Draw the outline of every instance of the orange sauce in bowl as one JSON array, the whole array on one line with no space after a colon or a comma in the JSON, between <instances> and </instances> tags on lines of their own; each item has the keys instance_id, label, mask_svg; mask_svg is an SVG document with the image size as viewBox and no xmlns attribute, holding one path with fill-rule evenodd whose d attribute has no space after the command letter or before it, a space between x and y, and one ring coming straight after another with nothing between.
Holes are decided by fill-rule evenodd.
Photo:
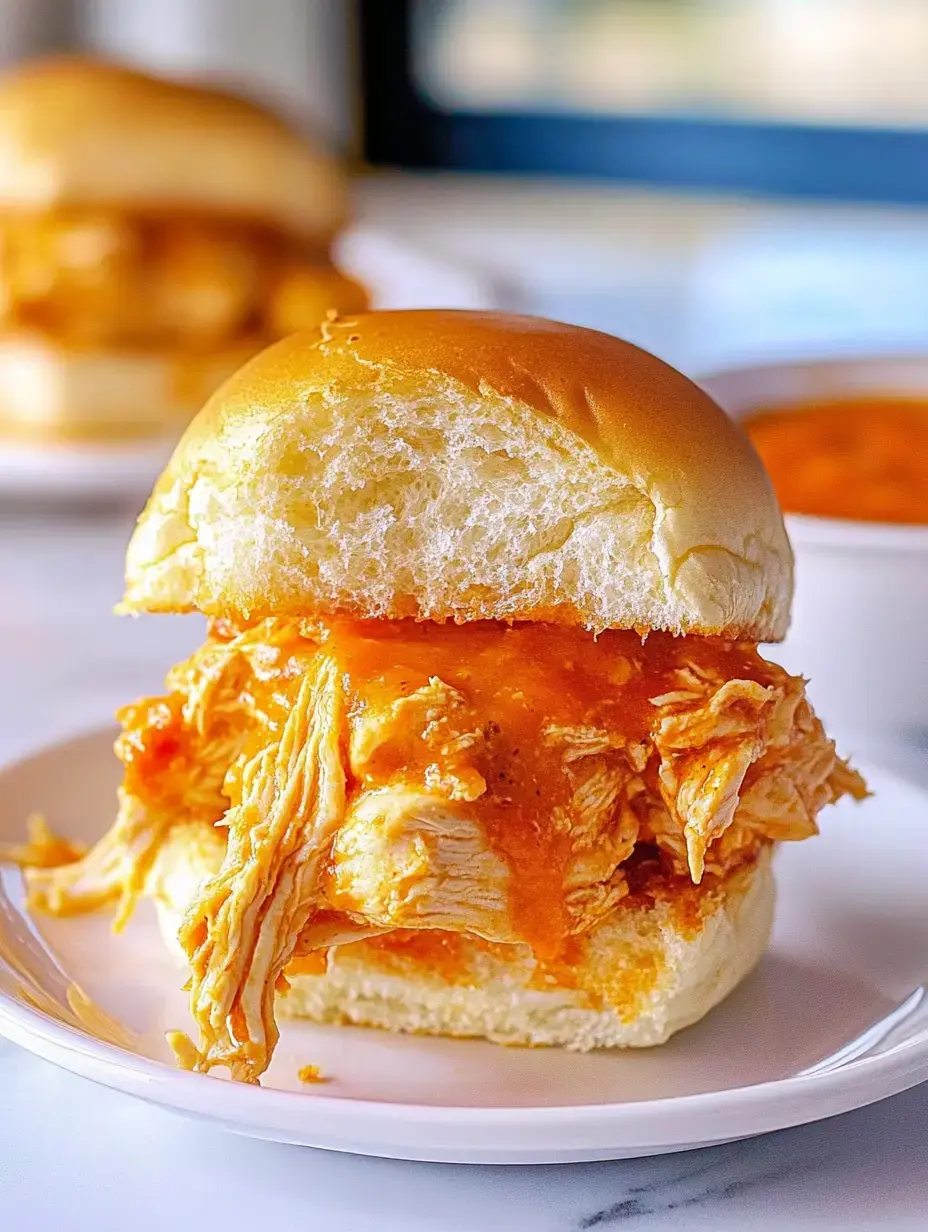
<instances>
[{"instance_id":1,"label":"orange sauce in bowl","mask_svg":"<svg viewBox=\"0 0 928 1232\"><path fill-rule=\"evenodd\" d=\"M786 513L897 524L928 525L928 400L873 395L803 404L780 410L756 413L742 421L771 477L779 501Z\"/></svg>"}]
</instances>

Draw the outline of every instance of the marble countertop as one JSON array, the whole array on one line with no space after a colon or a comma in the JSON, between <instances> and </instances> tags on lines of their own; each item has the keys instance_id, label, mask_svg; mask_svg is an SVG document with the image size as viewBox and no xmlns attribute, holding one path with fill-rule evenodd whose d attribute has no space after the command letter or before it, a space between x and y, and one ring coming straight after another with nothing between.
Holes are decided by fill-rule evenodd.
<instances>
[{"instance_id":1,"label":"marble countertop","mask_svg":"<svg viewBox=\"0 0 928 1232\"><path fill-rule=\"evenodd\" d=\"M0 1227L30 1232L57 1227L142 1232L298 1226L348 1232L578 1232L583 1229L829 1229L925 1229L928 1225L928 1086L832 1121L743 1143L651 1160L537 1168L472 1168L398 1163L334 1155L237 1138L102 1090L0 1042ZM197 643L202 633L198 619L116 619L109 610L119 596L123 547L132 521L131 511L0 511L0 759L9 760L30 748L108 719L117 706L160 683L165 667Z\"/></svg>"},{"instance_id":2,"label":"marble countertop","mask_svg":"<svg viewBox=\"0 0 928 1232\"><path fill-rule=\"evenodd\" d=\"M928 1170L925 1153L928 1089L921 1088L864 1111L810 1127L707 1150L640 1161L527 1168L411 1164L338 1155L254 1141L211 1130L93 1086L0 1043L0 1226L19 1232L47 1232L52 1228L142 1232L298 1228L351 1232L575 1232L620 1230L705 1232L811 1232L815 1230L923 1232L928 1224Z\"/></svg>"}]
</instances>

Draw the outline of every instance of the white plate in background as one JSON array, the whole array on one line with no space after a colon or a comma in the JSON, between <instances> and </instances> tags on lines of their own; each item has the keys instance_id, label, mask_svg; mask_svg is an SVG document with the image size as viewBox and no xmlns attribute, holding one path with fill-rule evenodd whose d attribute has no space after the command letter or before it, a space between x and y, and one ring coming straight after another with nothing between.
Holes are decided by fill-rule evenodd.
<instances>
[{"instance_id":1,"label":"white plate in background","mask_svg":"<svg viewBox=\"0 0 928 1232\"><path fill-rule=\"evenodd\" d=\"M484 272L429 248L416 246L375 227L357 223L343 232L335 241L333 254L340 267L363 282L370 290L374 308L386 309L445 308L483 310L499 307L499 296L491 278Z\"/></svg>"},{"instance_id":2,"label":"white plate in background","mask_svg":"<svg viewBox=\"0 0 928 1232\"><path fill-rule=\"evenodd\" d=\"M174 440L136 441L129 443L81 442L51 442L42 446L0 439L0 498L17 498L64 502L135 502L140 508L173 450Z\"/></svg>"},{"instance_id":3,"label":"white plate in background","mask_svg":"<svg viewBox=\"0 0 928 1232\"><path fill-rule=\"evenodd\" d=\"M579 1055L556 1050L504 1048L484 1042L404 1036L369 1030L283 1023L281 1043L262 1089L175 1070L164 1038L165 1029L190 1027L180 971L165 953L149 904L143 904L122 935L113 936L105 916L34 920L25 912L19 870L0 869L0 1033L49 1061L108 1086L249 1136L372 1155L433 1161L531 1163L634 1157L723 1142L824 1118L878 1100L928 1079L928 893L928 795L874 770L868 777L877 795L860 805L844 802L826 813L821 838L782 849L778 859L780 899L773 945L755 974L707 1019L656 1050ZM112 815L119 768L110 750L113 732L103 731L51 748L0 774L0 841L16 838L29 811L40 809L57 829L88 840L102 832ZM297 1069L314 1062L331 1081L301 1089Z\"/></svg>"},{"instance_id":4,"label":"white plate in background","mask_svg":"<svg viewBox=\"0 0 928 1232\"><path fill-rule=\"evenodd\" d=\"M173 450L174 438L126 442L59 443L40 445L0 439L0 498L25 498L64 502L125 501L141 505ZM375 308L430 308L490 309L497 305L493 286L484 275L452 260L416 247L376 229L360 224L348 229L336 242L336 260L369 288Z\"/></svg>"}]
</instances>

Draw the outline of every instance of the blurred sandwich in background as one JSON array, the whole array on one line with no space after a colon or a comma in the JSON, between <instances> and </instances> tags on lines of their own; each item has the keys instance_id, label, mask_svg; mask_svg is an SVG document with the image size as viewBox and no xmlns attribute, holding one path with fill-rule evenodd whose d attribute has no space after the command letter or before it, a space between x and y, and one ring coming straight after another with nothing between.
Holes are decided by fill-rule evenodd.
<instances>
[{"instance_id":1,"label":"blurred sandwich in background","mask_svg":"<svg viewBox=\"0 0 928 1232\"><path fill-rule=\"evenodd\" d=\"M330 310L355 311L366 307L366 290L334 266L329 249L347 213L346 182L340 163L260 106L227 93L169 82L106 63L71 56L33 63L0 80L0 435L32 442L142 437L175 433L244 359L278 337L319 324Z\"/></svg>"}]
</instances>

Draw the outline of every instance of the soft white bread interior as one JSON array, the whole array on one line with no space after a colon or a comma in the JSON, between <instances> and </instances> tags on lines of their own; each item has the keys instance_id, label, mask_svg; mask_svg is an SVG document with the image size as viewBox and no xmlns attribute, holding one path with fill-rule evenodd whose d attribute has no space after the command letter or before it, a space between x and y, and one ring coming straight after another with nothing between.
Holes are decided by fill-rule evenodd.
<instances>
[{"instance_id":1,"label":"soft white bread interior","mask_svg":"<svg viewBox=\"0 0 928 1232\"><path fill-rule=\"evenodd\" d=\"M211 353L169 356L155 352L124 352L100 350L70 350L37 335L9 334L0 339L0 435L30 441L73 441L177 434L211 393L252 354L255 346L242 344Z\"/></svg>"},{"instance_id":2,"label":"soft white bread interior","mask_svg":"<svg viewBox=\"0 0 928 1232\"><path fill-rule=\"evenodd\" d=\"M576 327L498 313L419 311L349 316L286 340L256 358L214 396L183 438L143 514L128 551L125 611L199 610L212 615L281 616L340 611L368 617L569 621L595 629L618 627L707 633L752 640L778 640L786 630L792 591L792 558L780 511L761 463L743 433L702 390L659 359L613 337Z\"/></svg>"},{"instance_id":3,"label":"soft white bread interior","mask_svg":"<svg viewBox=\"0 0 928 1232\"><path fill-rule=\"evenodd\" d=\"M705 1016L753 969L768 945L775 897L769 847L756 862L733 872L714 890L704 892L695 923L665 901L650 907L620 905L613 915L593 930L563 983L537 963L527 945L486 947L463 936L457 939L455 969L426 963L413 952L385 951L374 942L362 941L329 949L322 973L290 975L290 992L278 999L277 1010L285 1016L427 1034L486 1038L505 1044L565 1047L572 1050L656 1045ZM164 939L178 960L187 963L176 939L182 913L204 878L218 870L225 846L221 835L207 826L190 824L172 829L149 877L147 891L156 903Z\"/></svg>"},{"instance_id":4,"label":"soft white bread interior","mask_svg":"<svg viewBox=\"0 0 928 1232\"><path fill-rule=\"evenodd\" d=\"M76 56L40 60L13 71L0 80L0 208L39 211L78 205L99 205L154 212L171 210L218 213L268 223L295 234L322 241L332 236L345 220L347 199L344 173L336 160L262 107L229 94L158 79L130 69Z\"/></svg>"}]
</instances>

